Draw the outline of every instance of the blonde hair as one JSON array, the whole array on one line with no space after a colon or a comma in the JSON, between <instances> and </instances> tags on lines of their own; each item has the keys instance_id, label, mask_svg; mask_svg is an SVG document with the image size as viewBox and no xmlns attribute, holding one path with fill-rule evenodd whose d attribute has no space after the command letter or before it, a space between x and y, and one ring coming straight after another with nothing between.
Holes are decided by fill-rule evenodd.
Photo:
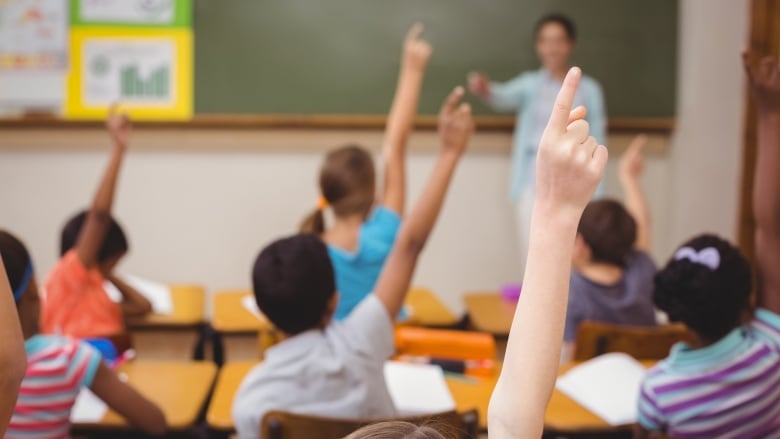
<instances>
[{"instance_id":1,"label":"blonde hair","mask_svg":"<svg viewBox=\"0 0 780 439\"><path fill-rule=\"evenodd\" d=\"M366 426L349 435L344 439L454 439L455 437L451 435L446 435L429 425L418 426L412 423L403 421L390 421L388 422L382 422Z\"/></svg>"}]
</instances>

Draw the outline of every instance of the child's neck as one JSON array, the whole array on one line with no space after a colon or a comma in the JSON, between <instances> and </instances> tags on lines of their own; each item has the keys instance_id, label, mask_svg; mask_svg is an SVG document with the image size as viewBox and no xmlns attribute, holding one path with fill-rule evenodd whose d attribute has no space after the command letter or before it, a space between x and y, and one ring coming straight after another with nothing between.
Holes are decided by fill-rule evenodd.
<instances>
[{"instance_id":1,"label":"child's neck","mask_svg":"<svg viewBox=\"0 0 780 439\"><path fill-rule=\"evenodd\" d=\"M333 226L323 234L323 240L330 245L337 247L346 251L353 252L357 250L359 239L359 231L365 219L360 215L349 215L351 216L336 217Z\"/></svg>"},{"instance_id":2,"label":"child's neck","mask_svg":"<svg viewBox=\"0 0 780 439\"><path fill-rule=\"evenodd\" d=\"M620 281L623 275L623 269L618 266L610 264L597 262L586 262L575 268L581 275L593 282L604 285L613 285Z\"/></svg>"}]
</instances>

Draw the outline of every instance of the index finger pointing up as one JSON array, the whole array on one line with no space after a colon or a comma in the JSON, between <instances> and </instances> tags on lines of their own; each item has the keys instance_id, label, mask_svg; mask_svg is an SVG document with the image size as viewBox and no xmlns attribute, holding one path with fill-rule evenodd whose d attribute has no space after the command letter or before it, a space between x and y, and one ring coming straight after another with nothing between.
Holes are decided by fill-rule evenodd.
<instances>
[{"instance_id":1,"label":"index finger pointing up","mask_svg":"<svg viewBox=\"0 0 780 439\"><path fill-rule=\"evenodd\" d=\"M546 130L553 130L561 133L565 132L568 122L574 99L581 77L581 70L577 67L572 67L564 78L562 86L557 96Z\"/></svg>"},{"instance_id":2,"label":"index finger pointing up","mask_svg":"<svg viewBox=\"0 0 780 439\"><path fill-rule=\"evenodd\" d=\"M464 94L464 90L462 86L456 86L453 90L445 100L441 108L440 112L443 114L448 114L454 111L458 103Z\"/></svg>"},{"instance_id":3,"label":"index finger pointing up","mask_svg":"<svg viewBox=\"0 0 780 439\"><path fill-rule=\"evenodd\" d=\"M407 33L406 38L407 41L414 41L418 39L422 33L424 28L422 24L418 22L413 25L412 26Z\"/></svg>"}]
</instances>

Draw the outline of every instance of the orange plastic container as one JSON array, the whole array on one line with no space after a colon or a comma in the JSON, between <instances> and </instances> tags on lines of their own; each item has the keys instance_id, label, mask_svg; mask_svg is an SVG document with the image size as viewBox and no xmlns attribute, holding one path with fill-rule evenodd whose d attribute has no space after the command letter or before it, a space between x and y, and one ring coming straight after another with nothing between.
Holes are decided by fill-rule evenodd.
<instances>
[{"instance_id":1,"label":"orange plastic container","mask_svg":"<svg viewBox=\"0 0 780 439\"><path fill-rule=\"evenodd\" d=\"M408 327L398 327L395 333L395 337L397 352L402 355L421 356L462 360L494 360L496 356L496 345L493 337L486 333L431 329Z\"/></svg>"}]
</instances>

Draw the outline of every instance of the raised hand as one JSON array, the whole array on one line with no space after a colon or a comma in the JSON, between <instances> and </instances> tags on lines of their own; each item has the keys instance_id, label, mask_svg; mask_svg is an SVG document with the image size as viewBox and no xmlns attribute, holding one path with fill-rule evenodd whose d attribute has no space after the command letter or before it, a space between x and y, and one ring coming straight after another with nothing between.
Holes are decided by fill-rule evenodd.
<instances>
[{"instance_id":1,"label":"raised hand","mask_svg":"<svg viewBox=\"0 0 780 439\"><path fill-rule=\"evenodd\" d=\"M119 109L117 104L113 104L109 110L109 115L106 122L106 126L113 141L115 146L125 149L128 144L130 135L132 128L132 124L127 114Z\"/></svg>"},{"instance_id":2,"label":"raised hand","mask_svg":"<svg viewBox=\"0 0 780 439\"><path fill-rule=\"evenodd\" d=\"M476 72L471 72L468 76L468 81L469 91L473 94L480 97L487 97L490 93L490 80L488 76L482 73Z\"/></svg>"},{"instance_id":3,"label":"raised hand","mask_svg":"<svg viewBox=\"0 0 780 439\"><path fill-rule=\"evenodd\" d=\"M410 29L405 37L403 53L403 60L404 66L420 70L424 70L432 53L432 48L430 44L421 37L424 28L422 24L416 22Z\"/></svg>"},{"instance_id":4,"label":"raised hand","mask_svg":"<svg viewBox=\"0 0 780 439\"><path fill-rule=\"evenodd\" d=\"M619 167L619 175L622 180L638 178L644 172L645 164L642 152L647 142L647 136L643 134L640 134L633 139L627 149L623 154L620 160Z\"/></svg>"},{"instance_id":5,"label":"raised hand","mask_svg":"<svg viewBox=\"0 0 780 439\"><path fill-rule=\"evenodd\" d=\"M589 126L587 121L573 117L572 105L581 76L581 70L575 66L567 74L556 100L547 126L540 142L537 160L537 203L544 202L545 206L570 212L578 218L585 206L591 199L603 175L608 156L606 147L598 144L594 137L589 136ZM570 117L576 119L569 124Z\"/></svg>"},{"instance_id":6,"label":"raised hand","mask_svg":"<svg viewBox=\"0 0 780 439\"><path fill-rule=\"evenodd\" d=\"M442 144L442 148L453 151L459 155L464 152L468 144L470 138L474 130L474 123L471 112L471 106L467 103L459 103L464 94L464 90L461 86L457 86L445 100L441 108L438 118L438 126L439 136Z\"/></svg>"},{"instance_id":7,"label":"raised hand","mask_svg":"<svg viewBox=\"0 0 780 439\"><path fill-rule=\"evenodd\" d=\"M742 54L743 62L753 94L760 109L777 112L780 111L780 65L777 58L766 56L757 61L750 51L744 50Z\"/></svg>"}]
</instances>

